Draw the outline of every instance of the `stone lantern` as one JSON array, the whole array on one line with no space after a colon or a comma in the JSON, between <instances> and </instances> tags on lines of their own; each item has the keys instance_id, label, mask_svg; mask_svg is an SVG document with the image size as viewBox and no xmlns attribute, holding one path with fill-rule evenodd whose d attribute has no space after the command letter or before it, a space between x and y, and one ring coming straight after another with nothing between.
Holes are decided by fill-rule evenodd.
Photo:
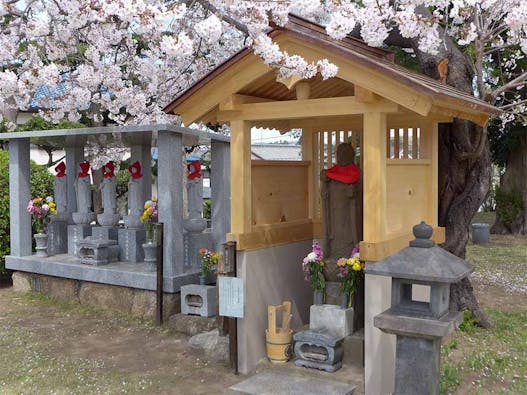
<instances>
[{"instance_id":1,"label":"stone lantern","mask_svg":"<svg viewBox=\"0 0 527 395\"><path fill-rule=\"evenodd\" d=\"M462 321L463 316L462 312L449 312L450 285L459 281L470 274L473 269L467 262L439 247L430 239L432 232L432 226L422 222L413 228L415 240L411 241L409 246L377 263L366 266L366 273L392 277L391 308L374 317L374 326L387 333L396 335L395 394L411 395L416 394L439 394L440 356L441 339L454 331ZM416 295L425 288L429 294L423 298Z\"/></svg>"}]
</instances>

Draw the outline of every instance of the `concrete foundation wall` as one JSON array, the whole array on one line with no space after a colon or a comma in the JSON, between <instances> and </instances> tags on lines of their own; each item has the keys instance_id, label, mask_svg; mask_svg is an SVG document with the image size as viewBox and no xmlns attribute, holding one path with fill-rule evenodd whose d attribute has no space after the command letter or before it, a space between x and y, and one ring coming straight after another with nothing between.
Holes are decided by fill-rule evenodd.
<instances>
[{"instance_id":1,"label":"concrete foundation wall","mask_svg":"<svg viewBox=\"0 0 527 395\"><path fill-rule=\"evenodd\" d=\"M239 372L248 373L254 370L258 361L266 356L265 337L265 331L268 325L267 305L278 305L287 300L292 301L292 316L291 327L296 330L309 322L309 307L312 303L313 294L309 284L304 279L301 264L302 260L311 250L311 240L250 251L241 251L237 252L238 277L242 277L244 284L244 298L245 303L244 318L238 320L238 344ZM281 325L280 320L277 325Z\"/></svg>"},{"instance_id":2,"label":"concrete foundation wall","mask_svg":"<svg viewBox=\"0 0 527 395\"><path fill-rule=\"evenodd\" d=\"M395 346L395 336L386 334L373 326L373 318L390 307L391 301L391 277L387 277L367 274L365 276L365 385L365 394L370 395L389 394L394 392Z\"/></svg>"}]
</instances>

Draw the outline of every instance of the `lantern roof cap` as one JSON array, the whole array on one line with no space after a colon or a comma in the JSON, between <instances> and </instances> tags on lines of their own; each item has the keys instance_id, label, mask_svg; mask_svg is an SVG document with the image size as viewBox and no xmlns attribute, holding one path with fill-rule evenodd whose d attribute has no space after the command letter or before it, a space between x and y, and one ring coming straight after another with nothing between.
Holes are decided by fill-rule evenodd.
<instances>
[{"instance_id":1,"label":"lantern roof cap","mask_svg":"<svg viewBox=\"0 0 527 395\"><path fill-rule=\"evenodd\" d=\"M455 283L466 277L473 271L473 267L464 260L437 246L430 238L432 231L432 227L424 222L413 227L413 232L416 239L411 241L409 246L386 258L376 263L367 264L365 271L367 274L371 274L418 281L442 283Z\"/></svg>"}]
</instances>

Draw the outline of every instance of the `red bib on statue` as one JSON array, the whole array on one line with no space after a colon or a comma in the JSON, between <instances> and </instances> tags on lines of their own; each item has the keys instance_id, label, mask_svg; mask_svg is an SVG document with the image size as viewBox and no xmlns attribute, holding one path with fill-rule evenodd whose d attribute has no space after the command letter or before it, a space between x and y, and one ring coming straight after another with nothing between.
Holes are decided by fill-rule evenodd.
<instances>
[{"instance_id":1,"label":"red bib on statue","mask_svg":"<svg viewBox=\"0 0 527 395\"><path fill-rule=\"evenodd\" d=\"M360 177L360 169L355 164L351 164L346 166L342 166L337 164L330 168L325 171L326 176L331 179L347 184L352 184L358 181Z\"/></svg>"}]
</instances>

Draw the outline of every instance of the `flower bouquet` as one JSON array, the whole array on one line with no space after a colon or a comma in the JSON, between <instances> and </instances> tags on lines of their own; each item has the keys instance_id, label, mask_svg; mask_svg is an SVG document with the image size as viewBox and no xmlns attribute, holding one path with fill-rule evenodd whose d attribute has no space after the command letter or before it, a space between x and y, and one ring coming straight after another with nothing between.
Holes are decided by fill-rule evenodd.
<instances>
[{"instance_id":1,"label":"flower bouquet","mask_svg":"<svg viewBox=\"0 0 527 395\"><path fill-rule=\"evenodd\" d=\"M302 267L306 281L310 282L312 288L315 292L315 304L322 304L323 300L323 292L325 288L325 279L322 270L324 266L322 249L316 241L312 245L312 250L303 260Z\"/></svg>"},{"instance_id":2,"label":"flower bouquet","mask_svg":"<svg viewBox=\"0 0 527 395\"><path fill-rule=\"evenodd\" d=\"M353 298L357 291L361 280L364 274L364 263L360 261L359 247L357 245L353 250L350 258L342 258L338 259L337 264L339 270L337 277L341 279L341 287L343 298L341 305L342 308L347 308L353 306Z\"/></svg>"},{"instance_id":3,"label":"flower bouquet","mask_svg":"<svg viewBox=\"0 0 527 395\"><path fill-rule=\"evenodd\" d=\"M215 267L218 263L221 256L221 252L217 252L211 251L205 248L201 248L199 251L201 267L200 284L205 286L205 281L206 277L212 275Z\"/></svg>"},{"instance_id":4,"label":"flower bouquet","mask_svg":"<svg viewBox=\"0 0 527 395\"><path fill-rule=\"evenodd\" d=\"M53 197L49 196L45 198L39 197L30 200L27 207L27 212L31 214L33 224L37 233L39 234L46 233L47 227L51 219L50 215L57 215L56 205L54 201Z\"/></svg>"},{"instance_id":5,"label":"flower bouquet","mask_svg":"<svg viewBox=\"0 0 527 395\"><path fill-rule=\"evenodd\" d=\"M153 241L153 224L157 223L158 217L158 201L157 197L152 197L152 199L145 202L144 206L144 210L142 216L140 217L140 221L145 224L146 233L146 237L149 242Z\"/></svg>"}]
</instances>

